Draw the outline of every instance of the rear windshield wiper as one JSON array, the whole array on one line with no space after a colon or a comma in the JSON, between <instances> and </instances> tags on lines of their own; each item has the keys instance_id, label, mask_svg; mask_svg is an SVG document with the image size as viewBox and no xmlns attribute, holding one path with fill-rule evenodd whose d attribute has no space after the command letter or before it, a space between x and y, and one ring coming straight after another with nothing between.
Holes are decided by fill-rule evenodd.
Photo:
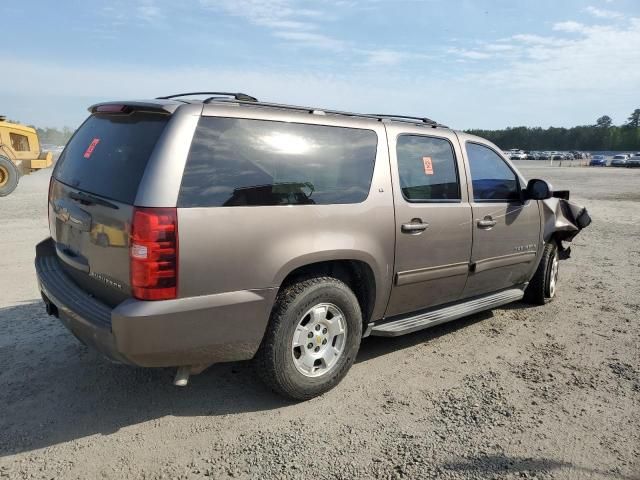
<instances>
[{"instance_id":1,"label":"rear windshield wiper","mask_svg":"<svg viewBox=\"0 0 640 480\"><path fill-rule=\"evenodd\" d=\"M101 205L113 209L118 209L119 207L115 204L106 200L102 199L98 197L85 192L70 192L69 197L82 203L86 204L90 204Z\"/></svg>"}]
</instances>

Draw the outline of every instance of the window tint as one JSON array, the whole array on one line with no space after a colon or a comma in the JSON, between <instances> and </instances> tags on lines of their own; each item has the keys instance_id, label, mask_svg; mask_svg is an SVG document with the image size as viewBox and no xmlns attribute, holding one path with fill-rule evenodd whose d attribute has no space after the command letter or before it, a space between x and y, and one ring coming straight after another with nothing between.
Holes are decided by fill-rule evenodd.
<instances>
[{"instance_id":1,"label":"window tint","mask_svg":"<svg viewBox=\"0 0 640 480\"><path fill-rule=\"evenodd\" d=\"M471 143L467 143L466 146L470 167L472 182L474 201L508 201L519 200L518 182L515 174L508 166L501 157L488 147L479 144Z\"/></svg>"},{"instance_id":2,"label":"window tint","mask_svg":"<svg viewBox=\"0 0 640 480\"><path fill-rule=\"evenodd\" d=\"M27 136L22 135L14 133L10 133L10 137L11 145L13 150L21 152L30 150L29 144Z\"/></svg>"},{"instance_id":3,"label":"window tint","mask_svg":"<svg viewBox=\"0 0 640 480\"><path fill-rule=\"evenodd\" d=\"M55 174L56 179L72 187L129 204L134 202L139 184L152 151L168 120L167 115L134 113L129 115L93 115L85 122L71 139L57 163Z\"/></svg>"},{"instance_id":4,"label":"window tint","mask_svg":"<svg viewBox=\"0 0 640 480\"><path fill-rule=\"evenodd\" d=\"M413 135L401 135L397 142L397 152L399 176L403 196L410 201L456 201L461 200L454 154L451 143L447 139Z\"/></svg>"},{"instance_id":5,"label":"window tint","mask_svg":"<svg viewBox=\"0 0 640 480\"><path fill-rule=\"evenodd\" d=\"M370 188L377 147L377 136L374 131L357 129L269 121L211 117L202 117L196 130L184 174L178 203L179 207L216 206L247 206L303 204L341 204L362 202L367 198Z\"/></svg>"}]
</instances>

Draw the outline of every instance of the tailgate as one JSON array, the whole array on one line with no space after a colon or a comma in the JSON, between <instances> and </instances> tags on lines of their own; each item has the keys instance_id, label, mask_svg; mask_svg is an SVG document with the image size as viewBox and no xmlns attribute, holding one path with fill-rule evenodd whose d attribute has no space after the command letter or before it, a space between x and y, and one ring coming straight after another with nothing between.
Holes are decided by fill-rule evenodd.
<instances>
[{"instance_id":1,"label":"tailgate","mask_svg":"<svg viewBox=\"0 0 640 480\"><path fill-rule=\"evenodd\" d=\"M168 119L167 115L144 113L133 113L125 115L92 115L79 129L66 147L55 168L49 195L49 224L56 251L67 273L86 291L110 306L114 306L131 296L129 256L129 238L136 194L148 161Z\"/></svg>"}]
</instances>

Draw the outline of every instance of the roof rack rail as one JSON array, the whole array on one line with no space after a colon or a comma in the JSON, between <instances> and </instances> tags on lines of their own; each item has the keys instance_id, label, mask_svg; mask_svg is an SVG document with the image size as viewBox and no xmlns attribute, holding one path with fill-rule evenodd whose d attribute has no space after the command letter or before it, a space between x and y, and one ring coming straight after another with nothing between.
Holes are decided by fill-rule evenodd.
<instances>
[{"instance_id":1,"label":"roof rack rail","mask_svg":"<svg viewBox=\"0 0 640 480\"><path fill-rule=\"evenodd\" d=\"M238 92L234 93L230 92L218 92L207 91L203 92L192 92L176 94L165 96L156 97L156 99L161 99L165 100L188 96L205 95L215 95L204 100L203 103L207 103L215 98L219 95L232 97L237 100L249 102L258 102L257 98L243 93Z\"/></svg>"},{"instance_id":2,"label":"roof rack rail","mask_svg":"<svg viewBox=\"0 0 640 480\"><path fill-rule=\"evenodd\" d=\"M404 115L386 114L373 114L373 116L384 119L391 119L389 120L397 119L403 121L411 120L412 121L416 121L430 125L436 125L434 126L440 125L435 121L426 117L408 116Z\"/></svg>"},{"instance_id":3,"label":"roof rack rail","mask_svg":"<svg viewBox=\"0 0 640 480\"><path fill-rule=\"evenodd\" d=\"M371 119L381 121L386 119L409 122L409 121L423 123L434 128L438 127L447 128L448 127L426 117L417 117L398 115L374 114L366 114L320 108L299 106L267 102L251 101L224 99L216 99L216 101L223 103L232 103L247 104L253 106L276 108L311 113L321 113Z\"/></svg>"}]
</instances>

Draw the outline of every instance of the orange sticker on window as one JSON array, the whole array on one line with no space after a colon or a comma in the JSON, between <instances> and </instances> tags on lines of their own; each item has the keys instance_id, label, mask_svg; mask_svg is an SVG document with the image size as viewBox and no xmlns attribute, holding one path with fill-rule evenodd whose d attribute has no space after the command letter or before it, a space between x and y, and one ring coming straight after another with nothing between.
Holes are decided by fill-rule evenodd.
<instances>
[{"instance_id":1,"label":"orange sticker on window","mask_svg":"<svg viewBox=\"0 0 640 480\"><path fill-rule=\"evenodd\" d=\"M83 155L85 159L89 159L91 156L97 145L100 141L100 139L98 138L94 138L86 150Z\"/></svg>"},{"instance_id":2,"label":"orange sticker on window","mask_svg":"<svg viewBox=\"0 0 640 480\"><path fill-rule=\"evenodd\" d=\"M425 175L433 175L434 173L433 169L433 165L431 157L422 157Z\"/></svg>"}]
</instances>

